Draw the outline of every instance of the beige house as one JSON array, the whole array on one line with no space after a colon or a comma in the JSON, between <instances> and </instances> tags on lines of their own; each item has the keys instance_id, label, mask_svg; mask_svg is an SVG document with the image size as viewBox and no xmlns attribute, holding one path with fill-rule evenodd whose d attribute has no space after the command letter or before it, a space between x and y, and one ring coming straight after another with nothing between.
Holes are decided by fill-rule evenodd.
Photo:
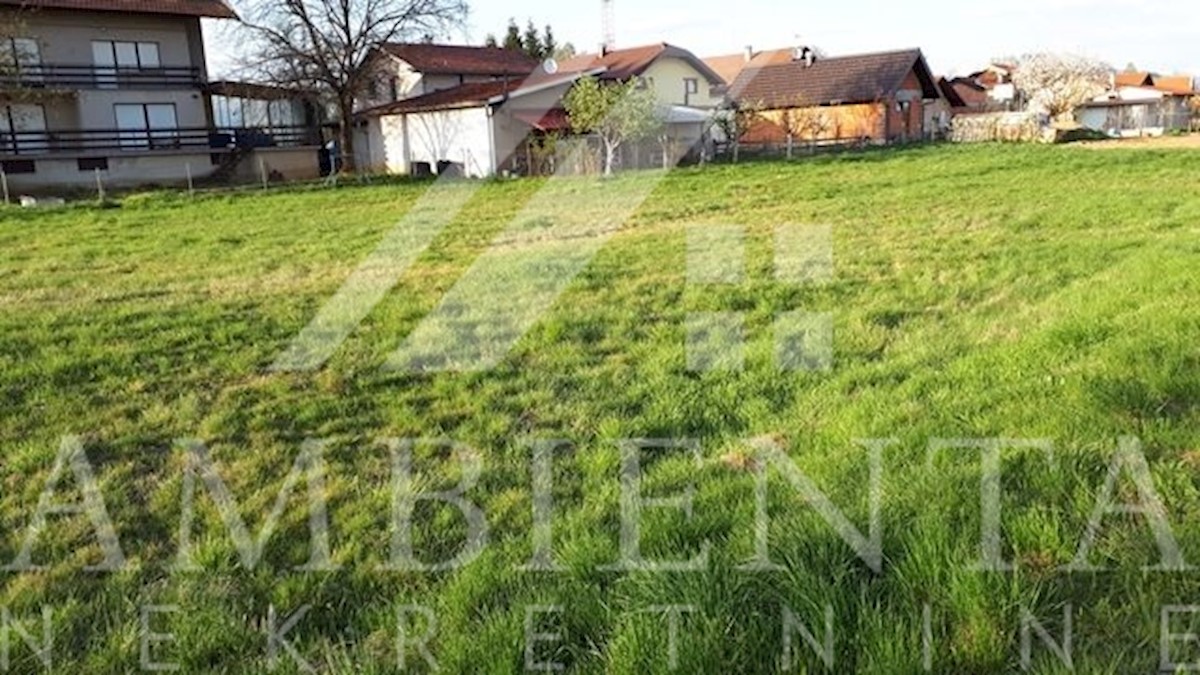
<instances>
[{"instance_id":1,"label":"beige house","mask_svg":"<svg viewBox=\"0 0 1200 675\"><path fill-rule=\"evenodd\" d=\"M0 0L4 24L17 27L0 47L0 113L0 168L12 190L32 190L94 185L98 175L107 186L182 182L190 176L199 180L215 173L234 175L250 162L278 177L299 178L317 175L316 140L294 127L250 130L234 129L218 134L210 101L200 18L237 18L224 0L165 0L150 3L127 0L42 0L33 3ZM238 142L253 138L249 148Z\"/></svg>"},{"instance_id":2,"label":"beige house","mask_svg":"<svg viewBox=\"0 0 1200 675\"><path fill-rule=\"evenodd\" d=\"M538 67L539 63L522 53L493 47L480 47L456 45L396 43L384 45L370 55L372 74L365 94L356 103L356 110L364 110L472 83L509 80L515 83L524 79Z\"/></svg>"}]
</instances>

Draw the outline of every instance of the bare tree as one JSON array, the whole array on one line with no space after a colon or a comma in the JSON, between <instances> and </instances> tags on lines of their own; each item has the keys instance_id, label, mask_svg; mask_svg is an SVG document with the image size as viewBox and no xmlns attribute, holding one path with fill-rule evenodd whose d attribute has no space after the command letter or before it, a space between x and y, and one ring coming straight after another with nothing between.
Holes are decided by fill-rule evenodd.
<instances>
[{"instance_id":1,"label":"bare tree","mask_svg":"<svg viewBox=\"0 0 1200 675\"><path fill-rule=\"evenodd\" d=\"M787 158L792 159L795 139L808 140L810 144L810 148L815 147L816 143L829 128L829 122L823 110L818 107L800 105L786 109L780 112L780 125L787 137Z\"/></svg>"},{"instance_id":2,"label":"bare tree","mask_svg":"<svg viewBox=\"0 0 1200 675\"><path fill-rule=\"evenodd\" d=\"M1077 106L1090 100L1104 92L1111 81L1113 69L1105 64L1082 56L1054 54L1037 54L1021 58L1013 78L1014 84L1027 102L1029 111L1045 113L1053 119L1069 118Z\"/></svg>"},{"instance_id":3,"label":"bare tree","mask_svg":"<svg viewBox=\"0 0 1200 675\"><path fill-rule=\"evenodd\" d=\"M420 39L427 34L442 33L464 21L468 10L465 0L247 0L240 9L249 37L246 56L247 66L260 77L276 84L312 90L336 107L341 124L340 144L344 170L353 169L353 119L355 100L365 92L371 76L373 51L385 43Z\"/></svg>"}]
</instances>

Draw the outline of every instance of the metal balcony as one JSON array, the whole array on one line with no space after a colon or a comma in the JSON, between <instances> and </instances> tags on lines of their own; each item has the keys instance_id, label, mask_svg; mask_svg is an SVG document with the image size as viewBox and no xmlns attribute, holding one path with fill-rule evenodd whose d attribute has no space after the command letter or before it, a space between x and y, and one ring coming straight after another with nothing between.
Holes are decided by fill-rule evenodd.
<instances>
[{"instance_id":1,"label":"metal balcony","mask_svg":"<svg viewBox=\"0 0 1200 675\"><path fill-rule=\"evenodd\" d=\"M151 152L204 152L215 153L241 149L312 146L320 144L319 131L310 127L273 127L268 128L211 129L207 128L184 128L141 130L83 130L0 133L0 157L30 159L58 155L72 156L103 155L115 156Z\"/></svg>"},{"instance_id":2,"label":"metal balcony","mask_svg":"<svg viewBox=\"0 0 1200 675\"><path fill-rule=\"evenodd\" d=\"M204 79L199 68L187 67L134 68L102 67L83 65L41 64L37 65L23 65L16 69L0 69L0 89L10 90L19 88L65 90L104 89L194 89L204 86Z\"/></svg>"}]
</instances>

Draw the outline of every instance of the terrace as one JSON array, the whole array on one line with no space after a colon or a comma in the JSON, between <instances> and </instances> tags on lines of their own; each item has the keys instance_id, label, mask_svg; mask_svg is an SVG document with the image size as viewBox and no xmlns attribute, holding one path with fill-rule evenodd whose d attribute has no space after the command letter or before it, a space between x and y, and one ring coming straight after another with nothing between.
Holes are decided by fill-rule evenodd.
<instances>
[{"instance_id":1,"label":"terrace","mask_svg":"<svg viewBox=\"0 0 1200 675\"><path fill-rule=\"evenodd\" d=\"M286 126L261 128L176 128L42 131L0 133L0 158L17 156L28 158L53 154L70 155L83 155L101 153L194 152L209 152L216 153L241 149L314 146L321 144L317 130L309 126Z\"/></svg>"}]
</instances>

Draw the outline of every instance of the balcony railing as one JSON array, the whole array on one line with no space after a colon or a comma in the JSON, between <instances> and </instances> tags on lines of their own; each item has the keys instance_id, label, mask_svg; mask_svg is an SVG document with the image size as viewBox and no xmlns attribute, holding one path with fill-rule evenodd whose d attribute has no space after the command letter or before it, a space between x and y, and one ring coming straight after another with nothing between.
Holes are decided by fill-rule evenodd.
<instances>
[{"instance_id":1,"label":"balcony railing","mask_svg":"<svg viewBox=\"0 0 1200 675\"><path fill-rule=\"evenodd\" d=\"M231 129L187 128L140 130L125 130L59 131L0 133L0 156L20 156L26 158L58 154L80 155L97 154L119 155L125 153L160 151L223 152L235 149L286 147L296 147L320 144L319 131L310 127L233 128Z\"/></svg>"},{"instance_id":2,"label":"balcony railing","mask_svg":"<svg viewBox=\"0 0 1200 675\"><path fill-rule=\"evenodd\" d=\"M76 90L81 89L188 89L203 87L204 79L199 68L185 67L135 68L101 67L86 65L67 65L43 64L39 65L24 65L16 69L0 69L0 89L35 88Z\"/></svg>"}]
</instances>

